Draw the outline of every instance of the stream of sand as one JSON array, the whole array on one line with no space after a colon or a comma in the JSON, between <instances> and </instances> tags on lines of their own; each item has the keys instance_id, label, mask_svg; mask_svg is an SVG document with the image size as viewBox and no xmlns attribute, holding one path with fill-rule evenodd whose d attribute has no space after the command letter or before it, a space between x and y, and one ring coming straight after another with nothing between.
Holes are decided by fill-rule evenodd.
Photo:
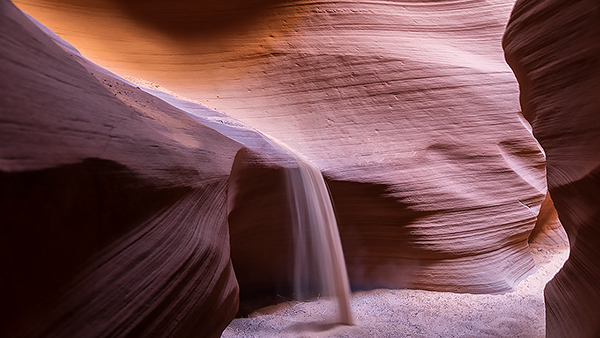
<instances>
[{"instance_id":1,"label":"stream of sand","mask_svg":"<svg viewBox=\"0 0 600 338\"><path fill-rule=\"evenodd\" d=\"M294 280L295 295L299 299L304 299L311 296L310 291L319 293L323 296L335 296L339 306L339 323L349 325L353 324L352 313L349 300L350 288L342 248L339 232L328 189L318 167L306 159L292 153L296 159L298 166L298 170L292 169L287 171L288 191L290 195L292 218L292 224L294 231L295 259Z\"/></svg>"},{"instance_id":2,"label":"stream of sand","mask_svg":"<svg viewBox=\"0 0 600 338\"><path fill-rule=\"evenodd\" d=\"M544 286L563 265L569 254L568 244L549 246L533 244L531 249L538 271L520 283L513 292L502 294L460 294L456 293L401 289L381 289L353 292L350 299L355 321L355 326L338 325L331 318L331 314L335 309L335 302L330 299L320 298L305 302L289 301L257 310L246 318L235 318L222 334L222 338L243 337L247 338L288 337L356 337L391 338L401 337L437 338L462 337L477 338L545 338L545 311L543 293Z\"/></svg>"}]
</instances>

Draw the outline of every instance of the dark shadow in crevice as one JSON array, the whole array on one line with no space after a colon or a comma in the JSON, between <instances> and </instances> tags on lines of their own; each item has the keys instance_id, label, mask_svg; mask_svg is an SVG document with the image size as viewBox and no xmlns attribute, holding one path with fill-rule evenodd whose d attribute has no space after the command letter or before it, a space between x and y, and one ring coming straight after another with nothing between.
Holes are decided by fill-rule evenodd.
<instances>
[{"instance_id":1,"label":"dark shadow in crevice","mask_svg":"<svg viewBox=\"0 0 600 338\"><path fill-rule=\"evenodd\" d=\"M433 212L416 210L413 205L391 193L390 186L385 184L339 181L326 179L332 196L352 290L368 290L381 287L401 288L410 287L412 278L418 268L422 254L422 250L415 247L416 237L411 233L410 225L422 218L436 214Z\"/></svg>"},{"instance_id":2,"label":"dark shadow in crevice","mask_svg":"<svg viewBox=\"0 0 600 338\"><path fill-rule=\"evenodd\" d=\"M292 1L286 0L208 0L204 1L188 0L165 1L153 0L131 0L127 1L109 0L122 9L124 13L137 22L152 29L169 35L173 38L188 38L193 37L214 38L238 32L245 32L260 24L264 24L264 18L268 12L281 5Z\"/></svg>"},{"instance_id":3,"label":"dark shadow in crevice","mask_svg":"<svg viewBox=\"0 0 600 338\"><path fill-rule=\"evenodd\" d=\"M20 327L24 323L16 323L17 318L25 319L35 317L57 298L93 256L160 210L175 202L189 191L189 187L159 187L152 181L137 174L127 167L113 161L91 158L78 163L40 170L19 172L0 172L0 269L3 275L1 301L3 310L0 323L3 328Z\"/></svg>"},{"instance_id":4,"label":"dark shadow in crevice","mask_svg":"<svg viewBox=\"0 0 600 338\"><path fill-rule=\"evenodd\" d=\"M253 159L243 159L244 154L237 154L230 182L230 208L229 217L232 261L240 287L240 309L238 316L243 317L262 307L295 299L293 292L294 242L289 199L286 188L286 170L294 170L266 164L262 165ZM411 280L418 268L420 250L414 247L415 239L410 230L410 225L419 219L435 213L415 210L412 205L390 193L390 187L384 184L352 182L326 179L332 196L352 290L368 290L380 287L404 288L410 286Z\"/></svg>"}]
</instances>

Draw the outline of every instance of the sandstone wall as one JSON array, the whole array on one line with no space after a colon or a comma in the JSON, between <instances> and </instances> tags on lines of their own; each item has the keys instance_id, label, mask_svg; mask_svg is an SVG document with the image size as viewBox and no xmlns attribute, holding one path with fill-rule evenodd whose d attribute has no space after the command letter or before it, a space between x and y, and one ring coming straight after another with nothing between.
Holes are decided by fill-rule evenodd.
<instances>
[{"instance_id":1,"label":"sandstone wall","mask_svg":"<svg viewBox=\"0 0 600 338\"><path fill-rule=\"evenodd\" d=\"M235 117L283 141L322 167L334 200L352 286L356 289L407 287L460 292L506 292L534 269L527 243L546 194L545 156L519 112L517 83L502 57L501 38L512 5L503 1L426 1L365 3L356 1L144 2L20 0L15 3L74 45L53 37L58 46L6 0L1 1L1 73L0 206L7 221L2 224L2 268L10 277L3 291L2 327L6 334L111 335L217 336L237 311L238 285L242 299L266 299L290 291L290 238L283 172L293 164L285 150ZM143 77L228 114L149 90L141 89L89 62L87 58L123 76Z\"/></svg>"},{"instance_id":2,"label":"sandstone wall","mask_svg":"<svg viewBox=\"0 0 600 338\"><path fill-rule=\"evenodd\" d=\"M561 270L545 288L547 321L547 337L597 337L600 333L600 289L598 283L600 276L600 121L600 6L597 1L569 1L532 0L528 1L517 1L506 31L504 45L507 60L515 72L520 83L522 112L532 124L534 134L546 151L548 186L559 217L568 235L571 247L570 257Z\"/></svg>"},{"instance_id":3,"label":"sandstone wall","mask_svg":"<svg viewBox=\"0 0 600 338\"><path fill-rule=\"evenodd\" d=\"M239 143L195 121L183 112L106 73L95 72L96 78L76 60L76 56L62 49L8 1L0 1L0 269L2 273L0 288L0 337L181 336L218 337L238 309L238 287L230 259L226 192L229 171Z\"/></svg>"},{"instance_id":4,"label":"sandstone wall","mask_svg":"<svg viewBox=\"0 0 600 338\"><path fill-rule=\"evenodd\" d=\"M544 155L519 114L517 84L503 57L501 39L512 5L504 1L442 2L277 1L239 2L143 2L21 0L16 3L82 51L83 55L118 73L147 79L229 114L282 141L320 166L329 182L336 207L352 285L356 288L389 287L410 287L463 292L507 292L534 268L526 243L546 193Z\"/></svg>"}]
</instances>

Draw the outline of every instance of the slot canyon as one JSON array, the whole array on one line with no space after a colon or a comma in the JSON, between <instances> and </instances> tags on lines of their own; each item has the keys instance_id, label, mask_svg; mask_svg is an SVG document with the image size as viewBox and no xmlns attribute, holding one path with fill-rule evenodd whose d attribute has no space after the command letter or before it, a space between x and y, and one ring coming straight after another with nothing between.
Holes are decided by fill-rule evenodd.
<instances>
[{"instance_id":1,"label":"slot canyon","mask_svg":"<svg viewBox=\"0 0 600 338\"><path fill-rule=\"evenodd\" d=\"M0 337L511 337L600 338L600 2L596 0L173 0L0 0Z\"/></svg>"}]
</instances>

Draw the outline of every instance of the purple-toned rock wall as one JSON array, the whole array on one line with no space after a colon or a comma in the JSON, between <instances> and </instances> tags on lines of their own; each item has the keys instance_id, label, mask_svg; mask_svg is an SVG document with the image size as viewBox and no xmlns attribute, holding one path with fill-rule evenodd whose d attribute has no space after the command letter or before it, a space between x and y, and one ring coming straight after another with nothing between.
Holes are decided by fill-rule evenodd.
<instances>
[{"instance_id":1,"label":"purple-toned rock wall","mask_svg":"<svg viewBox=\"0 0 600 338\"><path fill-rule=\"evenodd\" d=\"M568 1L531 0L517 1L507 28L504 43L507 61L514 70L520 84L523 113L532 125L534 134L546 151L548 187L560 219L568 235L571 248L570 256L563 268L545 288L547 324L547 337L598 337L600 333L600 251L600 94L600 4L596 1Z\"/></svg>"}]
</instances>

